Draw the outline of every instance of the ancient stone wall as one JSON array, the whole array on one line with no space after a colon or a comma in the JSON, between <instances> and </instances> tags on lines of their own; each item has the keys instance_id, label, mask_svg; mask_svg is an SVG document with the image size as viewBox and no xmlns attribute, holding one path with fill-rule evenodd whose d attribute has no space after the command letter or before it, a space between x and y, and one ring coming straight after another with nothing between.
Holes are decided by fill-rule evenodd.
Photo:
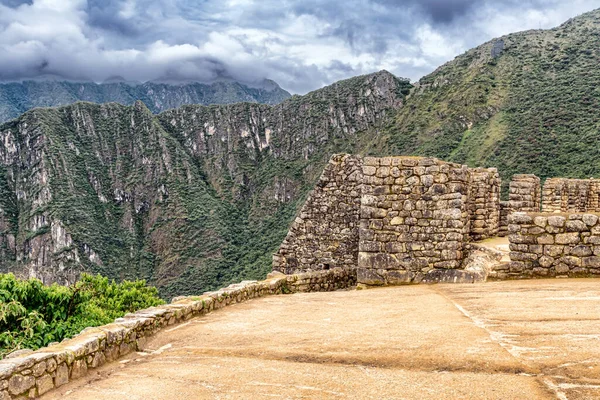
<instances>
[{"instance_id":1,"label":"ancient stone wall","mask_svg":"<svg viewBox=\"0 0 600 400\"><path fill-rule=\"evenodd\" d=\"M5 400L30 398L36 398L71 381L85 376L92 370L117 359L133 351L143 351L148 338L164 328L236 303L263 296L297 292L328 291L345 288L356 284L356 271L339 268L329 270L291 275L277 274L263 281L245 281L214 292L207 292L200 296L174 298L171 304L141 310L118 319L114 323L94 328L87 328L77 336L52 346L0 360L0 399Z\"/></svg>"},{"instance_id":2,"label":"ancient stone wall","mask_svg":"<svg viewBox=\"0 0 600 400\"><path fill-rule=\"evenodd\" d=\"M469 233L472 240L482 240L491 237L496 236L498 233L500 218L500 198L501 180L496 168L469 168L470 179L468 199L468 208L470 223Z\"/></svg>"},{"instance_id":3,"label":"ancient stone wall","mask_svg":"<svg viewBox=\"0 0 600 400\"><path fill-rule=\"evenodd\" d=\"M508 235L508 217L511 213L518 212L539 212L541 207L542 199L541 193L540 178L531 174L518 174L513 176L509 184L509 201L500 201L500 218L498 236L504 236Z\"/></svg>"},{"instance_id":4,"label":"ancient stone wall","mask_svg":"<svg viewBox=\"0 0 600 400\"><path fill-rule=\"evenodd\" d=\"M518 174L513 176L509 184L509 206L512 211L533 212L539 212L541 208L541 193L540 178L532 174Z\"/></svg>"},{"instance_id":5,"label":"ancient stone wall","mask_svg":"<svg viewBox=\"0 0 600 400\"><path fill-rule=\"evenodd\" d=\"M337 267L356 268L358 256L358 231L362 170L362 161L360 157L348 155L334 155L326 167L315 188L311 193L291 227L279 250L273 257L273 270L288 273L303 271L328 269Z\"/></svg>"},{"instance_id":6,"label":"ancient stone wall","mask_svg":"<svg viewBox=\"0 0 600 400\"><path fill-rule=\"evenodd\" d=\"M361 212L358 269L358 282L365 285L393 284L422 281L425 275L433 270L460 269L463 256L463 246L468 241L469 227L468 199L470 174L466 166L444 162L431 158L403 157L385 157L381 158L365 158L363 169L363 194L361 200Z\"/></svg>"},{"instance_id":7,"label":"ancient stone wall","mask_svg":"<svg viewBox=\"0 0 600 400\"><path fill-rule=\"evenodd\" d=\"M600 179L578 179L550 178L544 183L543 192L543 212L595 212L600 211L599 197L600 191Z\"/></svg>"},{"instance_id":8,"label":"ancient stone wall","mask_svg":"<svg viewBox=\"0 0 600 400\"><path fill-rule=\"evenodd\" d=\"M519 277L542 276L583 276L600 274L600 226L598 214L550 214L528 213L514 213L509 216L510 267L509 276Z\"/></svg>"}]
</instances>

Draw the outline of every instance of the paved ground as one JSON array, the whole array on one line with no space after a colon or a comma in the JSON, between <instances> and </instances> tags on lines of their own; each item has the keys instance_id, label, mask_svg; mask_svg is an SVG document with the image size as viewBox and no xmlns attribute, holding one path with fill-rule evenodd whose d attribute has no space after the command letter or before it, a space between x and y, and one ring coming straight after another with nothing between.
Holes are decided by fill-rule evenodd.
<instances>
[{"instance_id":1,"label":"paved ground","mask_svg":"<svg viewBox=\"0 0 600 400\"><path fill-rule=\"evenodd\" d=\"M508 281L466 285L425 285L367 290L273 296L232 306L163 332L150 342L146 353L133 354L122 362L106 365L85 379L74 382L48 395L46 399L260 399L264 398L319 399L353 398L358 399L600 399L600 280L555 280Z\"/></svg>"}]
</instances>

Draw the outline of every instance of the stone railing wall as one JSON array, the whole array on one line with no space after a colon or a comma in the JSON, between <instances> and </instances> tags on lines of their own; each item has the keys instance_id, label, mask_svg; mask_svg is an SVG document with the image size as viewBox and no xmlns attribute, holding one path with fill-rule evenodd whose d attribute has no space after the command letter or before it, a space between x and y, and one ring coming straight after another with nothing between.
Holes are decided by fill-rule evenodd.
<instances>
[{"instance_id":1,"label":"stone railing wall","mask_svg":"<svg viewBox=\"0 0 600 400\"><path fill-rule=\"evenodd\" d=\"M435 269L460 269L463 257L463 246L468 241L469 227L468 199L469 187L469 169L463 165L448 163L430 158L406 157L395 157L373 158L364 158L363 175L363 195L361 199L361 212L358 269L358 283L368 285L393 284L423 280L424 275Z\"/></svg>"},{"instance_id":2,"label":"stone railing wall","mask_svg":"<svg viewBox=\"0 0 600 400\"><path fill-rule=\"evenodd\" d=\"M498 233L500 218L500 200L501 180L496 168L469 168L470 180L468 200L468 207L470 223L469 233L472 240L482 240L491 237L496 236Z\"/></svg>"},{"instance_id":3,"label":"stone railing wall","mask_svg":"<svg viewBox=\"0 0 600 400\"><path fill-rule=\"evenodd\" d=\"M362 170L361 172L362 161L360 157L342 154L333 156L321 176L315 188L309 195L278 251L273 257L273 270L288 274L303 271L328 269L337 267L356 268L358 256L358 233Z\"/></svg>"},{"instance_id":4,"label":"stone railing wall","mask_svg":"<svg viewBox=\"0 0 600 400\"><path fill-rule=\"evenodd\" d=\"M599 197L600 191L600 179L578 179L550 178L544 183L543 192L543 212L596 212L600 211Z\"/></svg>"},{"instance_id":5,"label":"stone railing wall","mask_svg":"<svg viewBox=\"0 0 600 400\"><path fill-rule=\"evenodd\" d=\"M86 329L74 338L63 340L61 343L11 358L10 356L0 361L0 400L36 398L71 381L87 375L89 371L115 360L134 351L143 351L148 338L168 326L205 314L232 304L263 296L298 292L329 291L346 288L356 284L356 269L335 268L330 270L288 275L274 273L271 278L261 281L245 281L214 292L208 292L200 296L174 298L171 304L141 310L118 319L112 324Z\"/></svg>"},{"instance_id":6,"label":"stone railing wall","mask_svg":"<svg viewBox=\"0 0 600 400\"><path fill-rule=\"evenodd\" d=\"M509 276L522 277L539 276L543 277L556 276L583 276L600 274L600 226L598 214L550 214L528 213L514 213L509 216L510 267Z\"/></svg>"}]
</instances>

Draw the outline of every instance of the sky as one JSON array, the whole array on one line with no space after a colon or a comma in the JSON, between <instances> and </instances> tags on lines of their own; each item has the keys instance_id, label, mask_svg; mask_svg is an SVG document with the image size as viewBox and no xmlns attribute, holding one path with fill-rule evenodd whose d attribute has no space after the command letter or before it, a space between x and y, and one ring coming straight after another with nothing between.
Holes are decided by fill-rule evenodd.
<instances>
[{"instance_id":1,"label":"sky","mask_svg":"<svg viewBox=\"0 0 600 400\"><path fill-rule=\"evenodd\" d=\"M0 0L0 81L56 77L72 80L92 80L98 82L117 77L130 81L167 80L173 81L231 79L249 83L259 83L265 79L272 79L289 92L302 94L342 79L383 69L415 81L467 50L498 36L522 30L555 27L570 18L599 7L600 0L250 0Z\"/></svg>"}]
</instances>

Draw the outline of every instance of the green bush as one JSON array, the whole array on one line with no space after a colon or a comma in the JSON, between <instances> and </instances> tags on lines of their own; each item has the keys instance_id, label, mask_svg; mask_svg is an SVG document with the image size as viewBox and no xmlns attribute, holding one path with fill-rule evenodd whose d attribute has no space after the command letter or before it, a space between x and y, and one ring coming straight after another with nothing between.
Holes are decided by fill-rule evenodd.
<instances>
[{"instance_id":1,"label":"green bush","mask_svg":"<svg viewBox=\"0 0 600 400\"><path fill-rule=\"evenodd\" d=\"M0 274L0 358L12 351L23 348L36 349L75 335L87 327L107 324L129 312L165 303L158 297L157 289L149 286L142 280L117 283L99 275L84 274L76 284L69 286L62 286L55 284L46 287L38 279L19 280L12 274Z\"/></svg>"}]
</instances>

